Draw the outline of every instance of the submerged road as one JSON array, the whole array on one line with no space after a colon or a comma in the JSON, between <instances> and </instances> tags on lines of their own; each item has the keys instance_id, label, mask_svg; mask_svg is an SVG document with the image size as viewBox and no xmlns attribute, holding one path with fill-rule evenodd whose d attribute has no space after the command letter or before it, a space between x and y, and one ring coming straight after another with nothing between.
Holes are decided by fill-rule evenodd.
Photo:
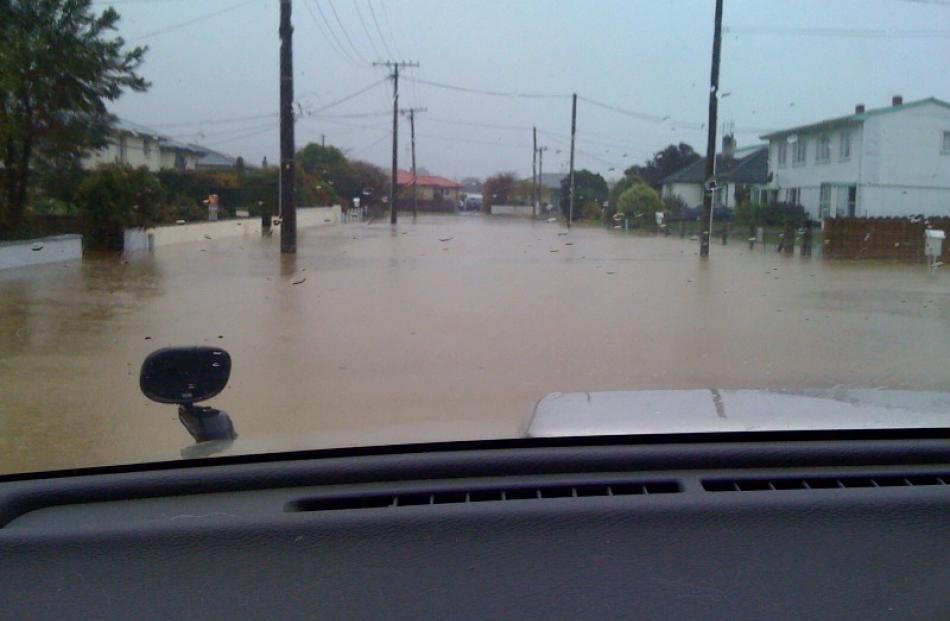
<instances>
[{"instance_id":1,"label":"submerged road","mask_svg":"<svg viewBox=\"0 0 950 621\"><path fill-rule=\"evenodd\" d=\"M741 245L714 246L708 263L696 257L698 243L672 238L649 238L578 226L568 233L560 224L478 216L422 216L416 224L404 216L396 229L383 222L301 230L297 257L280 257L278 238L212 240L167 247L123 261L115 255L88 256L81 261L0 271L0 473L175 458L190 439L179 425L175 408L150 402L138 391L138 367L149 352L167 345L216 344L231 352L234 367L229 388L209 403L230 413L241 436L232 452L517 436L523 432L536 401L551 392L670 388L821 388L839 385L938 390L950 387L950 275L916 266L790 258Z\"/></svg>"}]
</instances>

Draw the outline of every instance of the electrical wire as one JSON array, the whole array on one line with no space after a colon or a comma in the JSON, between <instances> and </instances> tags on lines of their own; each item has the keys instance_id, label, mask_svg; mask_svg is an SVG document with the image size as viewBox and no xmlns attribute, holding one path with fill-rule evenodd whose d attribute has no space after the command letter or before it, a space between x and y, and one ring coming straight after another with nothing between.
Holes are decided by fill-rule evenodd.
<instances>
[{"instance_id":1,"label":"electrical wire","mask_svg":"<svg viewBox=\"0 0 950 621\"><path fill-rule=\"evenodd\" d=\"M383 34L378 22L373 5L371 0L367 0L367 4L378 35L386 52L388 58L395 58Z\"/></svg>"},{"instance_id":2,"label":"electrical wire","mask_svg":"<svg viewBox=\"0 0 950 621\"><path fill-rule=\"evenodd\" d=\"M336 10L332 0L326 0L336 21L340 28L341 32L359 60L369 65L369 63L352 41Z\"/></svg>"},{"instance_id":3,"label":"electrical wire","mask_svg":"<svg viewBox=\"0 0 950 621\"><path fill-rule=\"evenodd\" d=\"M359 0L352 0L360 22L366 36L366 38L372 48L373 52L375 58L380 58L380 55L367 26L366 22L359 7Z\"/></svg>"},{"instance_id":4,"label":"electrical wire","mask_svg":"<svg viewBox=\"0 0 950 621\"><path fill-rule=\"evenodd\" d=\"M304 4L314 22L321 31L324 36L329 32L329 38L325 39L332 41L334 49L338 54L348 62L356 66L360 66L360 63L355 60L346 50L340 41L330 24L330 23L317 0L313 0L313 3L316 7L327 29L320 25L307 0L304 0Z\"/></svg>"},{"instance_id":5,"label":"electrical wire","mask_svg":"<svg viewBox=\"0 0 950 621\"><path fill-rule=\"evenodd\" d=\"M382 83L388 80L388 75L387 77L377 81L358 91L349 95L345 96L330 103L320 107L309 114L314 115L350 100L368 91Z\"/></svg>"},{"instance_id":6,"label":"electrical wire","mask_svg":"<svg viewBox=\"0 0 950 621\"><path fill-rule=\"evenodd\" d=\"M154 128L166 128L187 127L205 125L210 125L227 124L267 118L274 118L278 116L278 113L265 114L237 117L233 117L221 119L208 119L197 121L182 122L162 123L150 125Z\"/></svg>"},{"instance_id":7,"label":"electrical wire","mask_svg":"<svg viewBox=\"0 0 950 621\"><path fill-rule=\"evenodd\" d=\"M572 96L569 94L553 94L512 92L494 91L471 88L410 77L406 79L411 82L433 87L456 91L494 96L517 98L542 99L567 99Z\"/></svg>"},{"instance_id":8,"label":"electrical wire","mask_svg":"<svg viewBox=\"0 0 950 621\"><path fill-rule=\"evenodd\" d=\"M762 27L730 26L723 29L724 34L760 35L769 36L838 37L843 38L950 38L950 30L911 30L889 29L854 29L832 28L798 27Z\"/></svg>"},{"instance_id":9,"label":"electrical wire","mask_svg":"<svg viewBox=\"0 0 950 621\"><path fill-rule=\"evenodd\" d=\"M178 23L170 25L129 40L128 43L134 43L192 25L199 22L237 9L260 0L245 0L240 2L210 13L200 15L194 18Z\"/></svg>"}]
</instances>

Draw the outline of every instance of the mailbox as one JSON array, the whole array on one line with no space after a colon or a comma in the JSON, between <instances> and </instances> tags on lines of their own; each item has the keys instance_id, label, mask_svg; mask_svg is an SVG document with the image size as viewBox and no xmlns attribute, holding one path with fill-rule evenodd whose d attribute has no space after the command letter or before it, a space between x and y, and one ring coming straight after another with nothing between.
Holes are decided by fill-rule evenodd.
<instances>
[{"instance_id":1,"label":"mailbox","mask_svg":"<svg viewBox=\"0 0 950 621\"><path fill-rule=\"evenodd\" d=\"M930 258L935 259L941 256L942 252L942 245L946 236L945 231L936 229L927 229L925 232L925 248L924 246L925 255Z\"/></svg>"}]
</instances>

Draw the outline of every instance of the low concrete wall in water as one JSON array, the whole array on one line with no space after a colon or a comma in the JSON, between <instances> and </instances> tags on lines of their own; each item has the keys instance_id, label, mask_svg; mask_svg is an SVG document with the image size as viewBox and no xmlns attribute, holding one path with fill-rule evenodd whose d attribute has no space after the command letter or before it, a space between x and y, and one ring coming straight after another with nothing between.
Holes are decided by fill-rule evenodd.
<instances>
[{"instance_id":1,"label":"low concrete wall in water","mask_svg":"<svg viewBox=\"0 0 950 621\"><path fill-rule=\"evenodd\" d=\"M5 242L0 242L0 270L35 265L80 259L82 255L82 237L78 235L61 235L36 239Z\"/></svg>"},{"instance_id":2,"label":"low concrete wall in water","mask_svg":"<svg viewBox=\"0 0 950 621\"><path fill-rule=\"evenodd\" d=\"M123 247L125 253L151 251L159 247L177 244L245 236L260 236L262 232L261 220L258 216L251 218L226 220L211 222L201 222L146 228L131 228L124 231ZM330 207L302 207L297 209L297 227L302 228L341 223L342 211L339 205ZM281 225L277 224L272 229L279 231Z\"/></svg>"},{"instance_id":3,"label":"low concrete wall in water","mask_svg":"<svg viewBox=\"0 0 950 621\"><path fill-rule=\"evenodd\" d=\"M532 206L528 205L492 205L491 210L491 215L513 216L524 217L532 217Z\"/></svg>"}]
</instances>

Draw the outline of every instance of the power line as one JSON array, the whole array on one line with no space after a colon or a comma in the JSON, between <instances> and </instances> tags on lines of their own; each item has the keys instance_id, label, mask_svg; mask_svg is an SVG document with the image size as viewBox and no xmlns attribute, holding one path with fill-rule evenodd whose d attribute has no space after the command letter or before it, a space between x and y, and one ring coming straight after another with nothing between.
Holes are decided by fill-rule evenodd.
<instances>
[{"instance_id":1,"label":"power line","mask_svg":"<svg viewBox=\"0 0 950 621\"><path fill-rule=\"evenodd\" d=\"M411 82L438 88L463 92L495 96L515 98L548 99L567 99L572 96L569 94L554 94L511 92L484 90L454 85L409 77L407 80Z\"/></svg>"},{"instance_id":2,"label":"power line","mask_svg":"<svg viewBox=\"0 0 950 621\"><path fill-rule=\"evenodd\" d=\"M183 28L204 20L212 18L237 9L250 4L259 0L245 0L245 1L237 3L216 11L198 16L189 20L167 26L130 40L129 43L134 43L162 34Z\"/></svg>"},{"instance_id":3,"label":"power line","mask_svg":"<svg viewBox=\"0 0 950 621\"><path fill-rule=\"evenodd\" d=\"M392 21L389 16L385 1L382 1L381 8L384 21L393 43L393 48L397 54L400 58L402 55L397 43L398 40L392 27ZM372 0L367 0L367 1L372 8Z\"/></svg>"},{"instance_id":4,"label":"power line","mask_svg":"<svg viewBox=\"0 0 950 621\"><path fill-rule=\"evenodd\" d=\"M352 94L345 96L330 103L320 107L310 113L312 115L321 112L350 100L368 91L378 85L388 80L388 77L385 77Z\"/></svg>"},{"instance_id":5,"label":"power line","mask_svg":"<svg viewBox=\"0 0 950 621\"><path fill-rule=\"evenodd\" d=\"M219 145L228 143L243 139L252 137L271 131L279 129L278 124L272 124L267 127L241 135L236 136L222 140L214 141L207 144L211 145Z\"/></svg>"},{"instance_id":6,"label":"power line","mask_svg":"<svg viewBox=\"0 0 950 621\"><path fill-rule=\"evenodd\" d=\"M365 63L369 62L363 57L359 50L354 44L342 22L339 17L332 0L326 0L337 22L344 37L361 62Z\"/></svg>"},{"instance_id":7,"label":"power line","mask_svg":"<svg viewBox=\"0 0 950 621\"><path fill-rule=\"evenodd\" d=\"M805 27L760 27L732 26L724 29L725 34L781 36L829 37L852 38L950 38L950 30L911 30L889 29L852 29Z\"/></svg>"},{"instance_id":8,"label":"power line","mask_svg":"<svg viewBox=\"0 0 950 621\"><path fill-rule=\"evenodd\" d=\"M326 30L321 26L311 8L309 2L304 0L304 4L314 22L318 27L325 38L333 42L334 50L349 63L359 67L359 64L346 50L340 41L329 22L319 3L315 0L314 3L326 27ZM327 33L329 33L329 37L327 38Z\"/></svg>"},{"instance_id":9,"label":"power line","mask_svg":"<svg viewBox=\"0 0 950 621\"><path fill-rule=\"evenodd\" d=\"M371 36L365 20L359 6L359 0L352 0L357 13L359 20L366 35L367 40L372 48L374 57L379 57L380 55L378 50Z\"/></svg>"},{"instance_id":10,"label":"power line","mask_svg":"<svg viewBox=\"0 0 950 621\"><path fill-rule=\"evenodd\" d=\"M154 124L150 127L159 128L164 128L187 127L203 125L209 125L228 124L253 120L257 120L265 118L275 118L279 115L276 113L265 114L237 117L233 117L222 119L208 119L197 121L164 123Z\"/></svg>"},{"instance_id":11,"label":"power line","mask_svg":"<svg viewBox=\"0 0 950 621\"><path fill-rule=\"evenodd\" d=\"M373 21L381 42L386 52L386 56L390 58L394 57L392 51L389 47L379 25L371 0L367 0L367 4Z\"/></svg>"}]
</instances>

